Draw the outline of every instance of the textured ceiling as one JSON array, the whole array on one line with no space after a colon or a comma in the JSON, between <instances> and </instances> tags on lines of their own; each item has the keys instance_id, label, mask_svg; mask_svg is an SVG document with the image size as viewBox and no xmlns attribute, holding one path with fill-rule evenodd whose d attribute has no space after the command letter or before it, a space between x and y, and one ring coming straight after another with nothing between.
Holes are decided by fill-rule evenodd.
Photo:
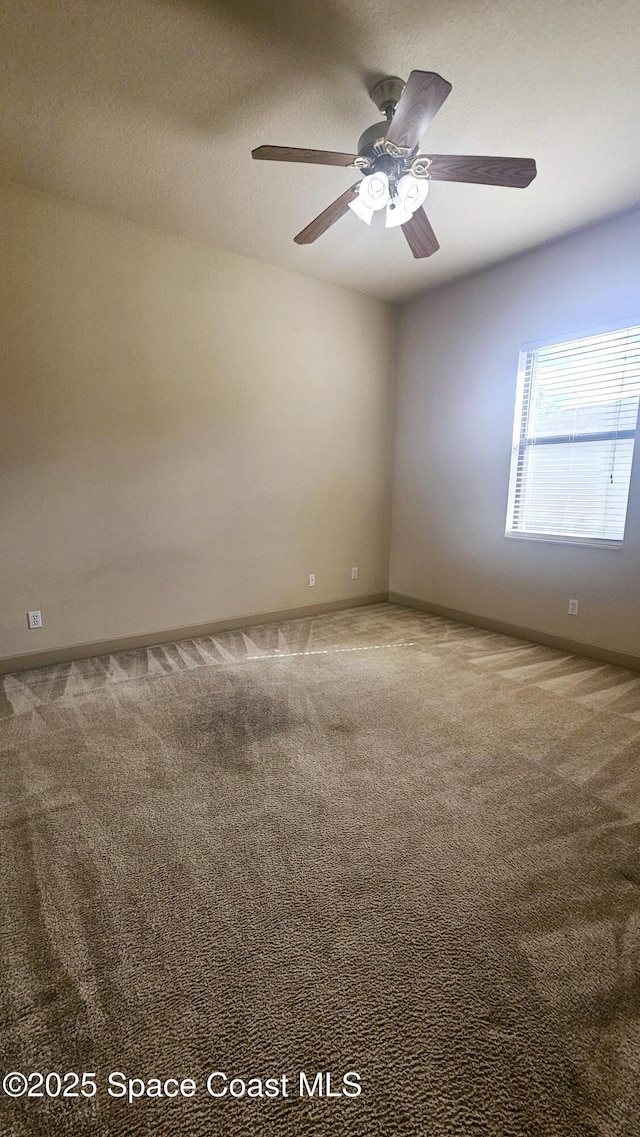
<instances>
[{"instance_id":1,"label":"textured ceiling","mask_svg":"<svg viewBox=\"0 0 640 1137\"><path fill-rule=\"evenodd\" d=\"M640 148L638 144L640 4L633 0L355 0L3 0L0 33L0 177L386 299L400 299L637 204L640 200ZM539 177L525 190L433 183L426 206L442 248L429 261L414 261L401 232L366 226L350 213L312 246L296 247L292 236L355 180L353 170L251 161L251 149L263 143L354 151L361 130L380 118L366 90L383 73L406 75L413 68L438 71L454 88L424 139L425 151L535 157Z\"/></svg>"}]
</instances>

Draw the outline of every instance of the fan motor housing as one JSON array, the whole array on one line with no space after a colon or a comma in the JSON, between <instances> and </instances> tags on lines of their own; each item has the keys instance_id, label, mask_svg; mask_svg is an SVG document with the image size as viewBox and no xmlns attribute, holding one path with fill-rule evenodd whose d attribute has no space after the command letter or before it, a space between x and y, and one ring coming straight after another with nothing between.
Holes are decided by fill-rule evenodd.
<instances>
[{"instance_id":1,"label":"fan motor housing","mask_svg":"<svg viewBox=\"0 0 640 1137\"><path fill-rule=\"evenodd\" d=\"M360 137L358 143L358 155L363 157L372 158L378 153L382 153L385 135L388 128L388 122L385 120L380 122L375 123L364 131Z\"/></svg>"},{"instance_id":2,"label":"fan motor housing","mask_svg":"<svg viewBox=\"0 0 640 1137\"><path fill-rule=\"evenodd\" d=\"M365 173L380 172L386 173L393 188L405 173L411 173L414 177L421 178L429 177L430 159L426 156L417 155L415 150L407 154L396 154L388 150L385 145L385 137L389 122L383 121L374 124L362 133L358 143L358 156L353 163Z\"/></svg>"}]
</instances>

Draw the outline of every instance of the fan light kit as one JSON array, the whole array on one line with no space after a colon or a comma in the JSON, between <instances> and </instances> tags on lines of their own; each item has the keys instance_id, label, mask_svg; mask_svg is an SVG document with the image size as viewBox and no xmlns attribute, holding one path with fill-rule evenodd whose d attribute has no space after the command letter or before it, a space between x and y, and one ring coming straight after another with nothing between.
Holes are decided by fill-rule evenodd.
<instances>
[{"instance_id":1,"label":"fan light kit","mask_svg":"<svg viewBox=\"0 0 640 1137\"><path fill-rule=\"evenodd\" d=\"M402 225L410 221L413 214L422 204L426 197L429 186L426 180L420 182L410 174L403 175L398 182L395 194L392 196L388 175L382 171L368 175L359 183L357 197L349 203L349 208L367 224L371 224L374 212L386 208L385 226L389 228Z\"/></svg>"},{"instance_id":2,"label":"fan light kit","mask_svg":"<svg viewBox=\"0 0 640 1137\"><path fill-rule=\"evenodd\" d=\"M534 159L424 154L418 153L421 137L453 88L437 73L412 71L406 83L394 75L378 82L371 92L371 98L385 118L364 131L359 140L357 154L263 145L251 152L254 159L341 166L358 170L365 176L347 190L293 239L299 244L310 244L350 210L369 226L376 212L386 209L385 224L387 228L401 227L415 258L428 257L438 250L439 244L423 207L432 180L525 188L537 176Z\"/></svg>"}]
</instances>

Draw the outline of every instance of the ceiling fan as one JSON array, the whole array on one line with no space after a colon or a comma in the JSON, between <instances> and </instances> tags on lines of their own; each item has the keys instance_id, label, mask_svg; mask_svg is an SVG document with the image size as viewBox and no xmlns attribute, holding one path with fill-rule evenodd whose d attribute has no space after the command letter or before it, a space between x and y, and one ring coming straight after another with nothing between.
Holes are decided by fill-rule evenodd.
<instances>
[{"instance_id":1,"label":"ceiling fan","mask_svg":"<svg viewBox=\"0 0 640 1137\"><path fill-rule=\"evenodd\" d=\"M525 188L537 174L535 160L526 158L423 154L417 152L421 138L452 89L452 85L436 73L413 70L406 83L395 75L380 80L371 91L371 98L385 118L364 131L359 140L357 154L288 147L261 146L251 152L254 159L342 166L360 170L365 176L348 189L293 239L299 244L312 243L350 209L369 225L375 212L386 208L386 227L401 226L414 257L425 258L437 251L439 244L423 207L430 181L434 180Z\"/></svg>"}]
</instances>

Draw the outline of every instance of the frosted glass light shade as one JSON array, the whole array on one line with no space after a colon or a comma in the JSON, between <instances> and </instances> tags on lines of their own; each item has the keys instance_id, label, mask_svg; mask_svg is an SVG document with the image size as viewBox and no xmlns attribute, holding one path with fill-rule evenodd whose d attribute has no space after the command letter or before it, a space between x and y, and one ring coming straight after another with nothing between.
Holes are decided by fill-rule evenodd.
<instances>
[{"instance_id":1,"label":"frosted glass light shade","mask_svg":"<svg viewBox=\"0 0 640 1137\"><path fill-rule=\"evenodd\" d=\"M398 196L388 203L386 211L385 226L389 228L401 226L411 219L412 213L406 209L400 201Z\"/></svg>"},{"instance_id":2,"label":"frosted glass light shade","mask_svg":"<svg viewBox=\"0 0 640 1137\"><path fill-rule=\"evenodd\" d=\"M427 178L419 179L410 174L406 174L398 181L398 196L404 208L411 213L415 212L423 203L428 193L429 187L429 182Z\"/></svg>"},{"instance_id":3,"label":"frosted glass light shade","mask_svg":"<svg viewBox=\"0 0 640 1137\"><path fill-rule=\"evenodd\" d=\"M374 211L366 205L359 195L353 201L349 202L349 208L363 221L370 226L371 224Z\"/></svg>"},{"instance_id":4,"label":"frosted glass light shade","mask_svg":"<svg viewBox=\"0 0 640 1137\"><path fill-rule=\"evenodd\" d=\"M359 197L369 209L376 211L384 208L389 200L389 180L386 174L382 172L376 172L364 178L359 185Z\"/></svg>"}]
</instances>

